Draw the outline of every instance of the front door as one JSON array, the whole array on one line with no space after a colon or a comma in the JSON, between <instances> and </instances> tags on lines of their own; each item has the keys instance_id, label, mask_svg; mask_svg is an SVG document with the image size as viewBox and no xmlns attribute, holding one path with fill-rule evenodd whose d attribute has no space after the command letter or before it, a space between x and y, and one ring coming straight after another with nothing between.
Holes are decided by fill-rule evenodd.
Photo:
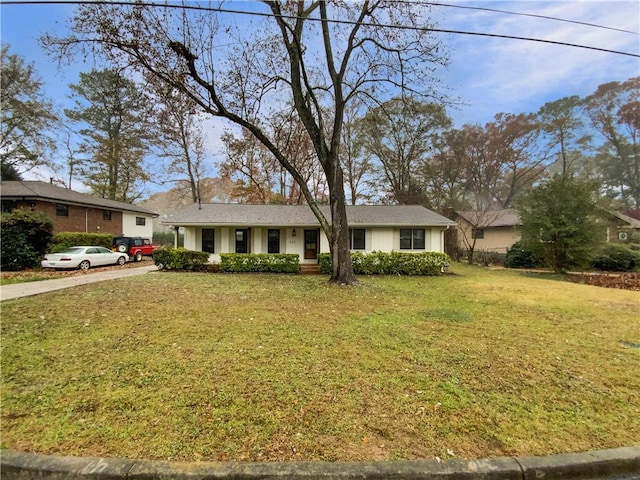
<instances>
[{"instance_id":1,"label":"front door","mask_svg":"<svg viewBox=\"0 0 640 480\"><path fill-rule=\"evenodd\" d=\"M236 229L235 236L236 234L236 247L235 249L236 253L249 253L249 229Z\"/></svg>"},{"instance_id":2,"label":"front door","mask_svg":"<svg viewBox=\"0 0 640 480\"><path fill-rule=\"evenodd\" d=\"M317 259L319 249L318 238L318 229L314 230L304 230L304 259Z\"/></svg>"}]
</instances>

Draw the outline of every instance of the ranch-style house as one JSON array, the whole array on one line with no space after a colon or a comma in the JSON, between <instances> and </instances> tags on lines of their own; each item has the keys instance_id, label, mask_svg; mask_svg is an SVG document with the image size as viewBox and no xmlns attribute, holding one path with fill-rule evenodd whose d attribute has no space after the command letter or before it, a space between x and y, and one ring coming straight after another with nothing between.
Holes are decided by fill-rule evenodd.
<instances>
[{"instance_id":1,"label":"ranch-style house","mask_svg":"<svg viewBox=\"0 0 640 480\"><path fill-rule=\"evenodd\" d=\"M305 205L203 204L192 205L171 215L161 223L184 231L184 247L191 250L208 252L212 263L220 262L219 253L298 253L301 265L317 263L319 253L329 252L329 243L311 209ZM370 252L375 251L444 252L444 232L456 223L422 206L414 205L386 206L376 205L347 206L350 243L352 251ZM321 210L329 219L329 206L322 206Z\"/></svg>"}]
</instances>

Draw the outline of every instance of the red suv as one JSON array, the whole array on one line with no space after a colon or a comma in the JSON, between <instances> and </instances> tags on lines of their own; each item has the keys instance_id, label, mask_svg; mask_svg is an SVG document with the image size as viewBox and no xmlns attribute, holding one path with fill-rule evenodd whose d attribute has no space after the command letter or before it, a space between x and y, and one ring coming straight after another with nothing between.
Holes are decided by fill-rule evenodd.
<instances>
[{"instance_id":1,"label":"red suv","mask_svg":"<svg viewBox=\"0 0 640 480\"><path fill-rule=\"evenodd\" d=\"M123 253L128 253L130 258L137 262L141 261L143 256L151 256L154 252L160 246L152 244L151 239L140 237L123 237L114 237L112 241L112 250Z\"/></svg>"}]
</instances>

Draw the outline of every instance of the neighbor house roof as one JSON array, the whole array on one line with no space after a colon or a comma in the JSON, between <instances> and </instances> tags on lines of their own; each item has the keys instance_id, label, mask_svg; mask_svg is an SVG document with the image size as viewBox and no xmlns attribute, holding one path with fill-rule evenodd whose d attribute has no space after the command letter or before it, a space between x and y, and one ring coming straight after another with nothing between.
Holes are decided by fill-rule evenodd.
<instances>
[{"instance_id":1,"label":"neighbor house roof","mask_svg":"<svg viewBox=\"0 0 640 480\"><path fill-rule=\"evenodd\" d=\"M504 210L481 211L460 211L456 212L459 216L477 228L504 227L510 227L522 225L520 219L516 211L511 209L502 209Z\"/></svg>"},{"instance_id":2,"label":"neighbor house roof","mask_svg":"<svg viewBox=\"0 0 640 480\"><path fill-rule=\"evenodd\" d=\"M92 196L54 185L50 183L39 181L4 181L0 183L0 196L4 199L27 200L38 200L52 202L78 205L113 210L124 211L148 215L157 216L156 213L146 208L131 204Z\"/></svg>"},{"instance_id":3,"label":"neighbor house roof","mask_svg":"<svg viewBox=\"0 0 640 480\"><path fill-rule=\"evenodd\" d=\"M620 220L625 223L629 226L635 229L640 229L640 221L632 217L627 215L620 212L612 211L607 212L609 213Z\"/></svg>"},{"instance_id":4,"label":"neighbor house roof","mask_svg":"<svg viewBox=\"0 0 640 480\"><path fill-rule=\"evenodd\" d=\"M242 225L258 227L263 226L318 226L319 222L308 205L260 205L238 204L195 204L170 215L161 223L170 225L189 226L211 225L216 226L235 226ZM389 206L373 205L359 205L355 206L346 206L349 226L454 226L454 222L430 210L418 205ZM320 206L321 210L326 217L330 219L330 211L329 206Z\"/></svg>"}]
</instances>

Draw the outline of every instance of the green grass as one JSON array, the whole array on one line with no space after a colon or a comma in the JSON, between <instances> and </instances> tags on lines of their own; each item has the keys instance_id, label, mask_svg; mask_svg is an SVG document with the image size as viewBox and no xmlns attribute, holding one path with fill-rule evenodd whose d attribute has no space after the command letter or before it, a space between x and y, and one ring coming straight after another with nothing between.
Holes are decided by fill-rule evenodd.
<instances>
[{"instance_id":1,"label":"green grass","mask_svg":"<svg viewBox=\"0 0 640 480\"><path fill-rule=\"evenodd\" d=\"M244 275L158 273L92 285L2 303L2 448L53 454L184 460L367 460L551 454L636 444L640 436L640 348L640 298L637 292L600 288L526 276L517 273L454 265L453 274L441 277L361 277L360 287L329 286L324 276Z\"/></svg>"}]
</instances>

